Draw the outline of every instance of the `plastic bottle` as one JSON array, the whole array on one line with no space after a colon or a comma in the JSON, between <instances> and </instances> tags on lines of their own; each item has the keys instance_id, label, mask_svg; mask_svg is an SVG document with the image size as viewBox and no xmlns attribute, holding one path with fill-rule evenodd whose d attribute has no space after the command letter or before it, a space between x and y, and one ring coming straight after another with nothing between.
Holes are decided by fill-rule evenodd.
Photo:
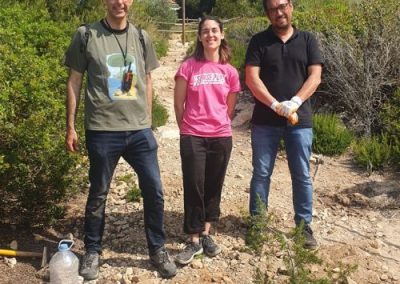
<instances>
[{"instance_id":1,"label":"plastic bottle","mask_svg":"<svg viewBox=\"0 0 400 284\"><path fill-rule=\"evenodd\" d=\"M50 284L76 284L80 282L78 271L79 269L79 260L75 254L70 250L73 244L73 240L60 240L58 247L58 252L55 253L51 259L49 264L50 276Z\"/></svg>"}]
</instances>

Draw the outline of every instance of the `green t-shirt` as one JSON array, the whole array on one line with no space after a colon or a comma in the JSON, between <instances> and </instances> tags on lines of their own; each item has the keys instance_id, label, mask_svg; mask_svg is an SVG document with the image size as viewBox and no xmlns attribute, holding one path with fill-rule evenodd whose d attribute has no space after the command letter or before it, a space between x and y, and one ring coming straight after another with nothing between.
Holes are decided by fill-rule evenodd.
<instances>
[{"instance_id":1,"label":"green t-shirt","mask_svg":"<svg viewBox=\"0 0 400 284\"><path fill-rule=\"evenodd\" d=\"M151 120L148 116L145 78L146 74L159 67L153 45L146 32L142 30L146 49L146 58L143 57L143 50L138 31L131 23L124 31L112 31L102 20L90 25L89 31L85 26L79 27L65 55L64 64L76 71L83 74L87 71L87 86L85 92L85 129L90 130L115 131L126 131L143 129L151 126ZM132 83L123 87L124 74L128 72Z\"/></svg>"}]
</instances>

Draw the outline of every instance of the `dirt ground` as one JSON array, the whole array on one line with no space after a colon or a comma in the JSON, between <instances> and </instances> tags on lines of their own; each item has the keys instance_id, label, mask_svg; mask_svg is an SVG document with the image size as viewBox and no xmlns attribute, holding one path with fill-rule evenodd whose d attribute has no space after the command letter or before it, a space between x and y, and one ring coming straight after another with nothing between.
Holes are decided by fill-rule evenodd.
<instances>
[{"instance_id":1,"label":"dirt ground","mask_svg":"<svg viewBox=\"0 0 400 284\"><path fill-rule=\"evenodd\" d=\"M237 115L234 121L234 146L222 197L222 215L214 230L214 238L223 247L223 253L214 258L203 257L184 267L180 267L177 276L168 280L163 280L148 262L143 226L143 203L127 203L125 197L129 186L121 178L132 172L123 160L119 163L107 202L107 217L104 238L104 246L99 279L90 283L248 283L254 282L256 266L265 272L273 283L286 283L288 279L284 272L283 253L278 249L260 256L251 254L243 250L246 231L244 216L247 211L249 186L252 170L250 136L248 120L252 107L250 99L243 94L237 107ZM357 264L357 270L346 279L347 283L400 283L400 185L398 172L386 171L370 175L362 169L356 167L350 154L336 158L313 155L311 171L314 181L314 217L312 226L320 246L318 254L325 264L310 266L313 275L326 275L328 269L333 283L341 274L341 264ZM159 159L165 195L165 227L168 238L166 245L173 257L181 250L186 237L182 232L183 206L183 197L179 151L179 137L173 110L173 77L187 47L181 44L176 36L170 42L168 57L160 59L161 67L153 73L156 95L169 111L168 124L154 131L159 143ZM55 251L58 241L63 238L71 238L75 240L74 252L80 257L83 252L83 214L86 196L86 190L68 203L66 216L54 227L39 231L27 231L10 226L0 225L0 248L7 248L12 241L17 241L19 250L41 251L47 245L50 255ZM291 181L284 152L277 159L270 191L270 211L274 213L276 229L287 233L293 226L293 212L291 200ZM0 257L0 283L46 283L46 269L40 269L40 259L17 258L15 266L12 259Z\"/></svg>"}]
</instances>

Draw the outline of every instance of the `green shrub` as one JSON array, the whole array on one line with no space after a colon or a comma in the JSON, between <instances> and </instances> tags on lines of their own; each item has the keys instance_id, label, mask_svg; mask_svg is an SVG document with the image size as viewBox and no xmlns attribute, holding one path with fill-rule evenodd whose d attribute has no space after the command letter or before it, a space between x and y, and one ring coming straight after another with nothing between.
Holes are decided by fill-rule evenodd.
<instances>
[{"instance_id":1,"label":"green shrub","mask_svg":"<svg viewBox=\"0 0 400 284\"><path fill-rule=\"evenodd\" d=\"M343 154L350 145L353 139L352 133L348 130L337 116L333 114L315 114L313 117L313 152L330 156Z\"/></svg>"},{"instance_id":2,"label":"green shrub","mask_svg":"<svg viewBox=\"0 0 400 284\"><path fill-rule=\"evenodd\" d=\"M380 115L381 118L382 130L388 138L388 139L392 146L392 162L396 165L400 165L400 104L400 87L394 93L387 102L386 102Z\"/></svg>"},{"instance_id":3,"label":"green shrub","mask_svg":"<svg viewBox=\"0 0 400 284\"><path fill-rule=\"evenodd\" d=\"M264 244L269 240L268 229L269 224L270 224L272 219L272 215L268 215L265 205L259 196L257 196L257 208L258 214L254 215L249 215L245 217L245 222L247 226L247 232L245 242L248 249L258 255L262 254Z\"/></svg>"},{"instance_id":4,"label":"green shrub","mask_svg":"<svg viewBox=\"0 0 400 284\"><path fill-rule=\"evenodd\" d=\"M357 142L353 144L353 151L355 158L356 162L360 165L364 167L371 172L374 170L381 169L389 164L391 160L392 148L390 144L386 135L381 135L379 136L375 136L371 138L360 138Z\"/></svg>"},{"instance_id":5,"label":"green shrub","mask_svg":"<svg viewBox=\"0 0 400 284\"><path fill-rule=\"evenodd\" d=\"M63 212L60 202L64 201L82 180L79 164L81 158L77 155L69 155L65 150L64 142L65 124L65 98L66 70L60 63L72 32L70 25L54 22L46 10L39 7L24 8L21 4L14 4L0 10L0 82L0 108L2 112L0 116L0 189L0 212L2 222L28 225L32 226L46 224L59 217Z\"/></svg>"},{"instance_id":6,"label":"green shrub","mask_svg":"<svg viewBox=\"0 0 400 284\"><path fill-rule=\"evenodd\" d=\"M400 4L399 0L387 0L383 6L381 0L358 0L351 5L345 4L338 9L331 8L323 13L315 10L315 21L309 24L313 31L318 31L318 37L325 60L323 79L323 84L326 95L319 97L324 100L324 105L329 105L333 111L343 113L348 120L345 124L359 135L369 137L382 132L381 126L380 113L385 103L391 95L393 90L400 85L400 50L397 45L400 40L400 18L398 14ZM304 15L303 19L305 22L310 21L312 15Z\"/></svg>"},{"instance_id":7,"label":"green shrub","mask_svg":"<svg viewBox=\"0 0 400 284\"><path fill-rule=\"evenodd\" d=\"M176 22L177 18L175 11L169 9L165 1L158 0L156 1L148 1L143 0L139 1L135 1L130 11L130 19L135 25L145 29L150 36L154 44L155 50L158 58L166 56L168 49L168 33L163 33L158 31L158 27L162 29L169 29L173 26L169 25L164 26L161 24L157 24L157 22Z\"/></svg>"},{"instance_id":8,"label":"green shrub","mask_svg":"<svg viewBox=\"0 0 400 284\"><path fill-rule=\"evenodd\" d=\"M154 45L157 56L159 58L166 56L168 51L168 41L165 39L163 38L159 40L154 42Z\"/></svg>"},{"instance_id":9,"label":"green shrub","mask_svg":"<svg viewBox=\"0 0 400 284\"><path fill-rule=\"evenodd\" d=\"M135 186L127 192L126 198L128 202L140 202L141 196L141 190Z\"/></svg>"},{"instance_id":10,"label":"green shrub","mask_svg":"<svg viewBox=\"0 0 400 284\"><path fill-rule=\"evenodd\" d=\"M139 202L141 197L141 192L139 188L137 186L134 179L134 175L131 173L127 173L127 174L120 176L116 177L117 185L119 185L123 182L124 183L130 188L131 188L127 193L125 197L128 202Z\"/></svg>"},{"instance_id":11,"label":"green shrub","mask_svg":"<svg viewBox=\"0 0 400 284\"><path fill-rule=\"evenodd\" d=\"M286 239L282 234L281 239L281 248L287 252L284 256L284 262L288 270L289 279L289 283L296 284L309 283L313 283L326 284L331 283L325 278L315 278L309 268L310 264L322 264L322 260L317 255L317 251L304 248L305 239L303 231L304 231L304 221L302 221L301 224L294 229L292 234L294 239L290 240Z\"/></svg>"},{"instance_id":12,"label":"green shrub","mask_svg":"<svg viewBox=\"0 0 400 284\"><path fill-rule=\"evenodd\" d=\"M160 126L165 125L168 119L168 112L166 108L162 105L157 97L158 96L153 96L152 111L152 128L156 128Z\"/></svg>"},{"instance_id":13,"label":"green shrub","mask_svg":"<svg viewBox=\"0 0 400 284\"><path fill-rule=\"evenodd\" d=\"M232 49L232 59L231 61L232 65L239 69L243 72L245 59L245 55L250 38L255 34L267 28L267 19L264 17L259 17L255 18L245 18L238 21L229 22L225 27L225 34L228 42Z\"/></svg>"},{"instance_id":14,"label":"green shrub","mask_svg":"<svg viewBox=\"0 0 400 284\"><path fill-rule=\"evenodd\" d=\"M174 23L177 21L177 13L169 7L167 1L161 0L157 0L147 1L140 0L142 1L136 1L131 9L134 10L138 8L137 5L144 4L144 9L145 15L151 19L151 21L161 22ZM168 24L159 24L160 29L170 29L172 26ZM138 14L136 11L136 15Z\"/></svg>"},{"instance_id":15,"label":"green shrub","mask_svg":"<svg viewBox=\"0 0 400 284\"><path fill-rule=\"evenodd\" d=\"M321 1L305 0L300 1L296 1L293 21L296 26L303 30L315 32L329 33L333 31L339 32L343 36L353 32L355 24L354 19L354 14L351 9L352 8L348 0L326 0L321 3Z\"/></svg>"},{"instance_id":16,"label":"green shrub","mask_svg":"<svg viewBox=\"0 0 400 284\"><path fill-rule=\"evenodd\" d=\"M241 0L217 0L215 6L212 11L212 15L217 15L224 18L245 17L263 16L264 14L263 6L261 1Z\"/></svg>"}]
</instances>

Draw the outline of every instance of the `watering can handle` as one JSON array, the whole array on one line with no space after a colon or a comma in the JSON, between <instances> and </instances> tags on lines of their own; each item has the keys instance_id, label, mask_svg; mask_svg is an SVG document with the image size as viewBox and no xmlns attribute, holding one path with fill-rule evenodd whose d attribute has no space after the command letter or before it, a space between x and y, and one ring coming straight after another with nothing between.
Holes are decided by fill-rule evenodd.
<instances>
[{"instance_id":1,"label":"watering can handle","mask_svg":"<svg viewBox=\"0 0 400 284\"><path fill-rule=\"evenodd\" d=\"M69 249L71 249L74 244L74 241L73 240L65 239L63 240L61 240L58 245L58 248L60 248L61 244L67 244Z\"/></svg>"}]
</instances>

